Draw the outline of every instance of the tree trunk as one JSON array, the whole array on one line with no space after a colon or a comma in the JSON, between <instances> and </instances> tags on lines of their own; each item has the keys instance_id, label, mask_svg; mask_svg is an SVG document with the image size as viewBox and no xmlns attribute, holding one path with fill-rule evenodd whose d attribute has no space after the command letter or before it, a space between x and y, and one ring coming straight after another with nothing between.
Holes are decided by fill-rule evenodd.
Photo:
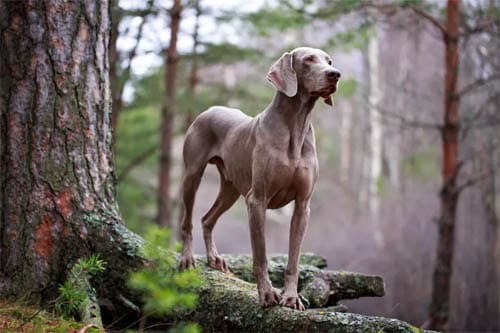
<instances>
[{"instance_id":1,"label":"tree trunk","mask_svg":"<svg viewBox=\"0 0 500 333\"><path fill-rule=\"evenodd\" d=\"M379 226L379 211L380 209L379 186L380 179L382 175L382 125L380 117L380 113L378 109L382 97L379 63L379 30L376 25L374 28L374 36L370 39L368 47L369 67L369 118L370 130L369 145L370 159L368 165L368 206L372 222L375 226L373 235L375 241L378 246L382 246L384 242L383 235Z\"/></svg>"},{"instance_id":2,"label":"tree trunk","mask_svg":"<svg viewBox=\"0 0 500 333\"><path fill-rule=\"evenodd\" d=\"M113 130L113 134L116 134L117 126L119 117L122 107L122 92L119 81L118 72L120 60L117 48L117 42L119 31L119 24L122 18L122 12L118 4L118 0L110 0L111 8L111 37L109 49L109 73L112 97L112 107L111 126Z\"/></svg>"},{"instance_id":3,"label":"tree trunk","mask_svg":"<svg viewBox=\"0 0 500 333\"><path fill-rule=\"evenodd\" d=\"M458 144L459 122L459 98L456 87L458 75L459 54L458 50L460 13L459 8L459 0L448 0L444 38L445 50L445 84L444 107L444 124L442 130L442 142L443 158L442 173L443 183L440 198L440 207L439 230L437 252L433 281L432 301L429 314L430 327L440 330L447 330L448 326L450 299L450 291L454 245L454 231L459 193L456 182L458 171Z\"/></svg>"},{"instance_id":4,"label":"tree trunk","mask_svg":"<svg viewBox=\"0 0 500 333\"><path fill-rule=\"evenodd\" d=\"M200 0L195 0L194 4L195 14L195 24L193 36L193 41L192 60L188 95L189 93L189 101L190 105L187 111L185 121L185 129L186 131L194 119L195 115L195 111L194 108L196 104L194 100L198 84L198 54L197 50L199 45L199 24L201 13Z\"/></svg>"},{"instance_id":5,"label":"tree trunk","mask_svg":"<svg viewBox=\"0 0 500 333\"><path fill-rule=\"evenodd\" d=\"M1 117L1 151L0 166L1 184L0 267L0 294L46 300L53 299L68 270L77 259L98 252L108 263L109 274L100 287L104 299L109 291L124 288L128 269L141 262L135 252L141 241L123 226L116 204L111 146L109 77L108 73L109 15L107 1L80 0L67 2L62 0L44 1L0 1L0 23L2 34L0 49L1 95L0 103Z\"/></svg>"},{"instance_id":6,"label":"tree trunk","mask_svg":"<svg viewBox=\"0 0 500 333\"><path fill-rule=\"evenodd\" d=\"M172 227L170 219L171 202L170 197L171 177L171 150L173 135L173 125L176 97L176 75L178 59L177 48L177 39L181 15L182 7L180 0L174 0L173 6L170 12L171 21L170 28L171 30L169 46L166 52L166 71L165 76L166 98L165 104L162 110L161 139L160 144L159 181L158 206L158 224L161 226L167 226Z\"/></svg>"}]
</instances>

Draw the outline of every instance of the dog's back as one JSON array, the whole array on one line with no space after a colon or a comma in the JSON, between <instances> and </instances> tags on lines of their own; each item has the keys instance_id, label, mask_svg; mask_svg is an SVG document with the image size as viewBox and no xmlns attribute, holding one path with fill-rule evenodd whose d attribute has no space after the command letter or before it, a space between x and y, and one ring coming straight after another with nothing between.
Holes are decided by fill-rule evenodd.
<instances>
[{"instance_id":1,"label":"dog's back","mask_svg":"<svg viewBox=\"0 0 500 333\"><path fill-rule=\"evenodd\" d=\"M186 166L195 161L199 161L199 163L206 163L212 156L220 156L220 146L224 141L230 130L247 123L253 119L253 118L246 115L238 109L221 106L213 106L198 115L189 128L186 134L183 151L184 162Z\"/></svg>"}]
</instances>

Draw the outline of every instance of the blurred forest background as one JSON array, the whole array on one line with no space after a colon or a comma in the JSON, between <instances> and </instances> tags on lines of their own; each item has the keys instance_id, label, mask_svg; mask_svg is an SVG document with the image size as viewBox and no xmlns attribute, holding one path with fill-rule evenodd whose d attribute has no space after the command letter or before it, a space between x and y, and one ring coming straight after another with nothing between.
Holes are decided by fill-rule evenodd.
<instances>
[{"instance_id":1,"label":"blurred forest background","mask_svg":"<svg viewBox=\"0 0 500 333\"><path fill-rule=\"evenodd\" d=\"M120 209L129 228L139 233L155 223L177 229L179 218L179 185L182 174L182 152L183 135L193 118L208 107L217 104L240 108L249 115L257 115L271 100L275 90L265 79L268 68L283 52L302 45L321 48L333 56L334 66L343 72L339 90L334 96L334 109L318 102L313 114L321 174L311 203L311 219L302 250L326 256L330 268L380 274L385 278L387 294L384 298L346 302L351 312L400 318L418 326L426 322L432 297L433 271L451 270L450 331L496 331L500 329L499 314L500 241L499 237L500 189L500 5L497 0L465 0L460 3L460 39L443 38L447 3L443 0L369 1L344 0L251 1L181 0L168 1L114 0L112 8L113 35L110 55L116 166ZM216 228L215 240L221 253L251 253L246 210L241 199L221 220ZM444 129L455 130L458 153L451 177L452 201L457 200L456 222L451 224L452 244L438 232L443 213L443 201L450 189L446 181L442 142L448 134ZM208 166L197 196L194 221L195 252L205 253L199 220L215 199L219 184L215 167ZM266 230L268 251L286 253L292 206L267 212ZM445 46L458 40L459 68L455 99L459 105L456 116L445 117ZM454 251L450 267L435 267L438 242L446 249Z\"/></svg>"}]
</instances>

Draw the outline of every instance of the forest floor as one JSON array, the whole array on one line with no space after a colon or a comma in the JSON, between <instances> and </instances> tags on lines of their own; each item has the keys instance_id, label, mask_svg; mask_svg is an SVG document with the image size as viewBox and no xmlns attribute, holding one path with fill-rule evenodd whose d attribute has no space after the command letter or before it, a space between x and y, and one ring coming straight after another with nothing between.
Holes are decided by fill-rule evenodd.
<instances>
[{"instance_id":1,"label":"forest floor","mask_svg":"<svg viewBox=\"0 0 500 333\"><path fill-rule=\"evenodd\" d=\"M86 328L84 323L80 323L70 319L66 319L44 310L31 306L27 306L20 303L15 303L4 300L0 300L0 332L5 333L60 333L74 333L85 332L89 333L98 332L98 330L93 328Z\"/></svg>"}]
</instances>

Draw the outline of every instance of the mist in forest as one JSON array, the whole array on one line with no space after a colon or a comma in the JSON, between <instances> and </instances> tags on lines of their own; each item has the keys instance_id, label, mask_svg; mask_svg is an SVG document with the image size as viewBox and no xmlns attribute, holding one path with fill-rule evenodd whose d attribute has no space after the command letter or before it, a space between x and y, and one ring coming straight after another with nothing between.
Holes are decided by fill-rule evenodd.
<instances>
[{"instance_id":1,"label":"mist in forest","mask_svg":"<svg viewBox=\"0 0 500 333\"><path fill-rule=\"evenodd\" d=\"M318 101L312 113L320 168L319 177L311 203L311 217L301 252L313 252L327 258L329 269L352 271L383 276L387 294L381 298L368 298L342 302L352 312L398 318L420 327L427 321L431 299L444 200L448 188L443 180L447 157L443 155L443 139L451 125L445 115L446 43L438 26L412 7L396 1L380 2L391 6L364 6L370 2L329 1L260 1L250 4L243 1L220 2L199 0L183 3L177 45L177 71L175 83L175 103L166 105L171 118L170 177L168 220L170 227L177 231L180 218L180 181L183 172L182 147L185 131L195 116L213 104L238 108L252 117L265 109L274 94L274 87L265 80L269 67L284 52L299 46L322 48L332 56L334 66L342 72L339 89L333 97L333 108ZM499 295L500 257L499 226L500 200L500 54L499 3L495 1L471 1L461 2L463 25L459 44L457 92L460 97L457 137L458 143L453 187L458 193L454 234L449 322L450 331L499 331ZM129 0L117 0L112 11L115 36L111 51L113 110L116 116L114 133L119 205L127 225L139 234L158 220L159 148L162 139L162 110L165 106L165 86L169 86L166 56L171 36L170 2ZM214 230L215 241L220 253L251 253L247 213L244 200L240 200L221 217ZM195 253L205 253L200 220L215 200L219 186L219 176L214 166L208 165L197 195L193 220ZM292 204L266 213L266 253L287 253ZM444 16L446 1L430 1L425 8L446 27Z\"/></svg>"}]
</instances>

